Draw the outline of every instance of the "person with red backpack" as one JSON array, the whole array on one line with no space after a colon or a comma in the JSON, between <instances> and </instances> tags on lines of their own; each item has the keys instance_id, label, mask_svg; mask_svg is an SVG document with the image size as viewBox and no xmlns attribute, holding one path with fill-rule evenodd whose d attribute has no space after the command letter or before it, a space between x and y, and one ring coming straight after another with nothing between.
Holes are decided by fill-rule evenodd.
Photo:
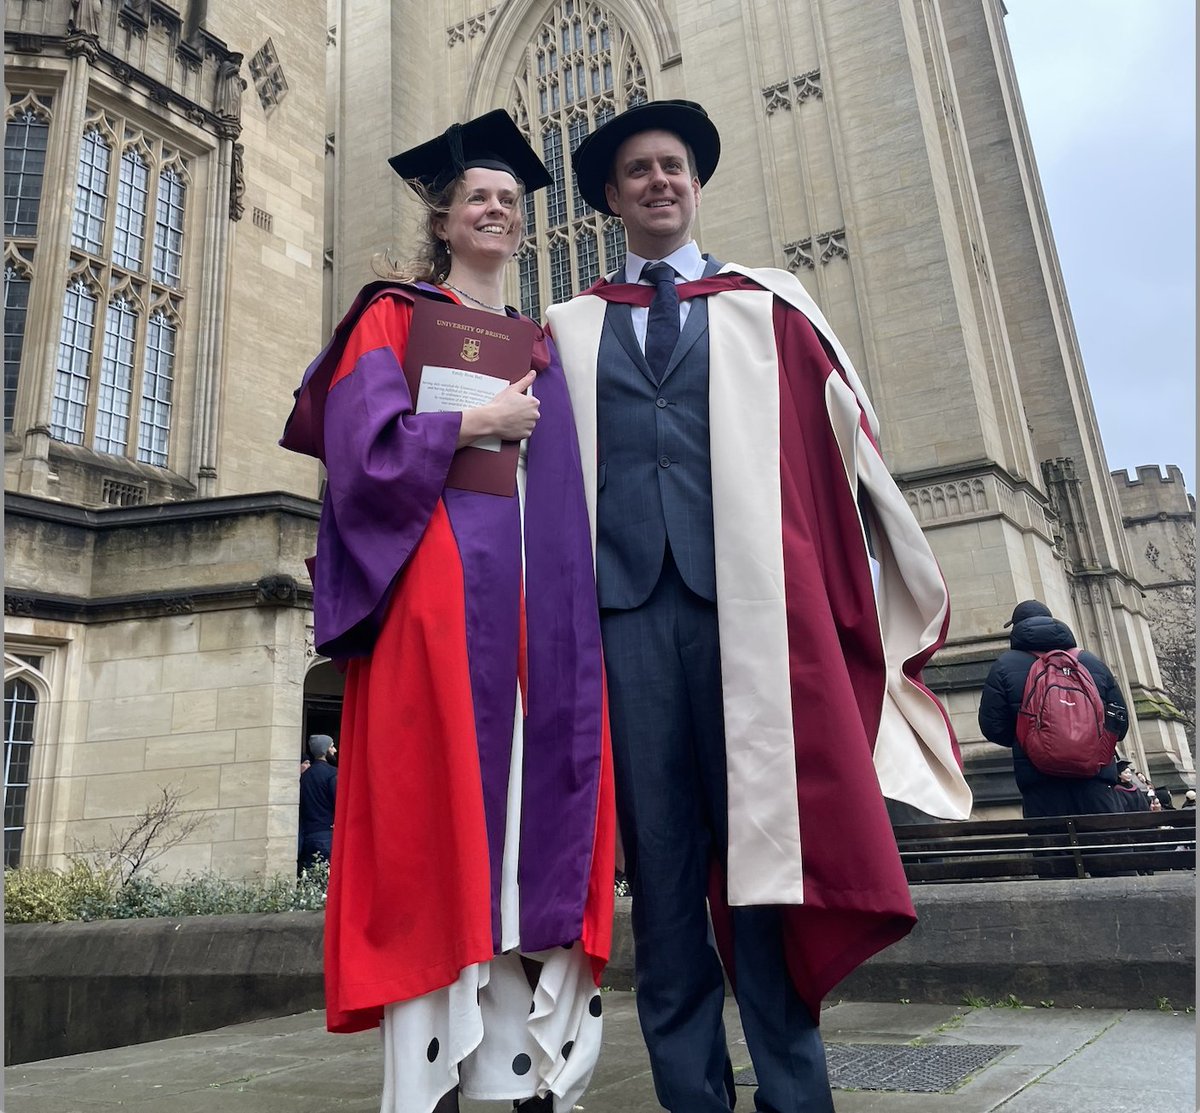
<instances>
[{"instance_id":1,"label":"person with red backpack","mask_svg":"<svg viewBox=\"0 0 1200 1113\"><path fill-rule=\"evenodd\" d=\"M1123 695L1110 669L1095 655L1078 649L1072 630L1037 599L1019 602L1005 627L1011 627L1010 646L991 667L983 688L978 718L984 738L1013 750L1014 775L1026 818L1081 814L1117 813L1124 810L1114 788L1118 781L1115 747L1128 731L1128 713Z\"/></svg>"}]
</instances>

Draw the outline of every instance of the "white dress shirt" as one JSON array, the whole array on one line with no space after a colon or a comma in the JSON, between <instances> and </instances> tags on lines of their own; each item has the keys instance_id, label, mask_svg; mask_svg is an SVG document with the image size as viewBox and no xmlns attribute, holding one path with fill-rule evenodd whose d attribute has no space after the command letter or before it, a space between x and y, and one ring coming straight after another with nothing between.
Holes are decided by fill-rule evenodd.
<instances>
[{"instance_id":1,"label":"white dress shirt","mask_svg":"<svg viewBox=\"0 0 1200 1113\"><path fill-rule=\"evenodd\" d=\"M661 260L647 260L631 251L626 252L625 273L627 280L646 285L653 284L640 276L647 263L662 261L671 265L676 270L676 284L697 280L703 276L705 261L694 239ZM644 352L649 308L633 306L631 310L633 328L639 345ZM687 318L690 306L690 299L681 299L679 304L681 330Z\"/></svg>"}]
</instances>

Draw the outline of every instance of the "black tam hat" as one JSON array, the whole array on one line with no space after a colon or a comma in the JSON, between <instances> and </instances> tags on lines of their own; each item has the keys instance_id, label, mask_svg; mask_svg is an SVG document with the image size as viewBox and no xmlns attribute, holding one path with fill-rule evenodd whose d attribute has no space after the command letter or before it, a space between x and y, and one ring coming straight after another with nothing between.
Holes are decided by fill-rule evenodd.
<instances>
[{"instance_id":1,"label":"black tam hat","mask_svg":"<svg viewBox=\"0 0 1200 1113\"><path fill-rule=\"evenodd\" d=\"M585 137L572 154L572 163L579 192L589 205L603 214L614 215L605 196L605 186L610 178L616 151L625 140L644 131L663 130L677 135L690 147L695 158L697 179L703 186L715 171L720 155L720 136L701 104L686 100L657 100L639 104L614 117L596 131Z\"/></svg>"},{"instance_id":2,"label":"black tam hat","mask_svg":"<svg viewBox=\"0 0 1200 1113\"><path fill-rule=\"evenodd\" d=\"M453 123L442 135L394 156L387 161L404 180L417 182L432 194L437 194L469 168L480 167L505 171L522 183L528 194L551 184L551 177L510 116L503 109L497 109L464 123Z\"/></svg>"}]
</instances>

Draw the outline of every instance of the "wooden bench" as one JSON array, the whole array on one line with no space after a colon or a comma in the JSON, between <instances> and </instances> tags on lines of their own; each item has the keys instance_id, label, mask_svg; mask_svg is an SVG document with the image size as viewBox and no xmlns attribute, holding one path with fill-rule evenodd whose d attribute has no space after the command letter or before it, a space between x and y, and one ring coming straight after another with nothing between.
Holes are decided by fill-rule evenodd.
<instances>
[{"instance_id":1,"label":"wooden bench","mask_svg":"<svg viewBox=\"0 0 1200 1113\"><path fill-rule=\"evenodd\" d=\"M1195 809L1108 815L1093 815L1032 819L1014 819L899 825L894 829L909 883L923 883L1102 876L1195 868L1196 844Z\"/></svg>"}]
</instances>

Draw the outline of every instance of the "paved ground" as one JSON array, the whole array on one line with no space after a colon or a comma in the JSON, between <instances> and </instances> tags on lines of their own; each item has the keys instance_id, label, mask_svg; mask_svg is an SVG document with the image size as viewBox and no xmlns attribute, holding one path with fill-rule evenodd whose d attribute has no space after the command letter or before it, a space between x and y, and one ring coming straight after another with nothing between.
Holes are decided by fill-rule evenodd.
<instances>
[{"instance_id":1,"label":"paved ground","mask_svg":"<svg viewBox=\"0 0 1200 1113\"><path fill-rule=\"evenodd\" d=\"M1195 1113L1195 1017L1185 1014L1148 1011L1096 1010L841 1003L826 1009L821 1022L832 1062L861 1064L867 1054L907 1060L978 1054L978 1044L995 1049L996 1057L945 1092L900 1092L864 1088L834 1089L839 1113ZM219 1113L377 1113L382 1058L375 1033L335 1037L324 1032L322 1012L312 1012L153 1043L5 1068L6 1108L12 1113ZM658 1109L630 993L613 992L605 996L605 1047L591 1087L577 1108L589 1113L649 1113ZM732 1005L726 1013L735 1068L749 1067L749 1058ZM464 1102L464 1113L502 1113L502 1105ZM752 1089L739 1087L739 1109L753 1109ZM884 1070L879 1067L868 1084L878 1085Z\"/></svg>"}]
</instances>

